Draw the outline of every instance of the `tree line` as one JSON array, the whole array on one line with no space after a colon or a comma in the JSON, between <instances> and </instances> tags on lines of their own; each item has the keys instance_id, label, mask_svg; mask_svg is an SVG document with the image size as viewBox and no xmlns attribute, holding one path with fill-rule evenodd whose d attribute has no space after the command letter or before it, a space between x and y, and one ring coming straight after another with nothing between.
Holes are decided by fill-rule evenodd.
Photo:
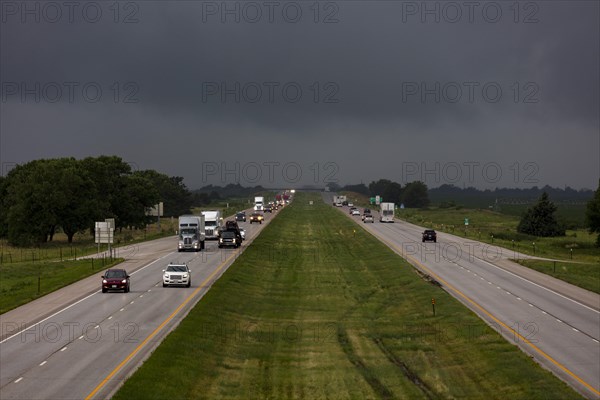
<instances>
[{"instance_id":1,"label":"tree line","mask_svg":"<svg viewBox=\"0 0 600 400\"><path fill-rule=\"evenodd\" d=\"M88 230L93 231L95 221L103 221L107 218L115 218L115 228L143 228L153 217L147 216L147 210L162 200L165 216L174 216L190 212L193 197L185 186L181 177L171 177L153 170L133 171L130 165L117 156L101 156L81 159L65 158L35 160L15 167L4 177L0 177L0 237L7 238L10 243L16 245L29 245L51 241L55 233L62 229L70 244L75 234Z\"/></svg>"},{"instance_id":2,"label":"tree line","mask_svg":"<svg viewBox=\"0 0 600 400\"><path fill-rule=\"evenodd\" d=\"M399 183L386 179L380 179L372 182L368 185L362 184L351 184L341 187L333 183L328 184L331 191L350 191L373 197L378 195L382 197L384 202L392 202L398 205L402 204L408 208L423 208L428 207L430 203L427 185L420 181L416 181L405 184L404 187Z\"/></svg>"},{"instance_id":3,"label":"tree line","mask_svg":"<svg viewBox=\"0 0 600 400\"><path fill-rule=\"evenodd\" d=\"M380 195L386 201L402 204L408 208L424 208L430 205L429 193L440 202L440 208L445 204L454 203L457 198L461 200L472 199L488 202L492 199L505 198L528 200L533 196L538 197L536 202L524 212L516 231L540 237L564 236L566 231L565 225L559 222L556 217L557 206L550 200L550 193L561 201L586 201L586 226L591 233L599 233L596 245L600 246L600 180L597 191L593 192L589 189L575 190L569 187L562 189L546 186L542 188L535 187L527 189L520 189L498 188L492 191L488 190L480 190L471 187L462 189L452 185L443 185L438 188L428 190L424 183L419 181L408 183L403 187L399 183L385 179L370 182L368 186L364 184L349 184L342 187L334 183L328 184L330 191L350 191L369 196Z\"/></svg>"}]
</instances>

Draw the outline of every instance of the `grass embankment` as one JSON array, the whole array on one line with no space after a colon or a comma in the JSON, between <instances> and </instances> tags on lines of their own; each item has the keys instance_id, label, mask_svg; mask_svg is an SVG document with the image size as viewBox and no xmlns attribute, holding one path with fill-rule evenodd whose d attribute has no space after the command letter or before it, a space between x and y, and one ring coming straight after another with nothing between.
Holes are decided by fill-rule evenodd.
<instances>
[{"instance_id":1,"label":"grass embankment","mask_svg":"<svg viewBox=\"0 0 600 400\"><path fill-rule=\"evenodd\" d=\"M8 311L45 295L123 261L123 259L116 259L112 261L100 259L84 259L80 260L61 261L25 262L15 264L6 264L0 265L0 314Z\"/></svg>"},{"instance_id":2,"label":"grass embankment","mask_svg":"<svg viewBox=\"0 0 600 400\"><path fill-rule=\"evenodd\" d=\"M528 260L520 260L516 261L522 265L535 270L596 293L600 294L600 265L591 263L571 263L560 261Z\"/></svg>"},{"instance_id":3,"label":"grass embankment","mask_svg":"<svg viewBox=\"0 0 600 400\"><path fill-rule=\"evenodd\" d=\"M574 398L578 395L489 327L446 292L422 279L409 264L342 214L320 201L320 195L301 194L264 230L143 365L115 395L115 399L235 398L244 399L271 398L499 398ZM432 312L431 298L436 298L436 316Z\"/></svg>"}]
</instances>

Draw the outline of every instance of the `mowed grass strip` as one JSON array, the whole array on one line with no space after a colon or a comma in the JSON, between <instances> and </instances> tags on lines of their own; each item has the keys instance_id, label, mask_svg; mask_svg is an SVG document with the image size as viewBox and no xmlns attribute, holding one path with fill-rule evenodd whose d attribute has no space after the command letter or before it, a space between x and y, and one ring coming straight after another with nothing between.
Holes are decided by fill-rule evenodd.
<instances>
[{"instance_id":1,"label":"mowed grass strip","mask_svg":"<svg viewBox=\"0 0 600 400\"><path fill-rule=\"evenodd\" d=\"M500 336L460 303L438 287L423 280L408 263L332 207L323 203L318 195L300 193L242 254L181 323L115 395L114 399L182 399L205 398L269 399L474 398L496 399L577 398L577 393ZM436 317L432 312L431 298L436 298Z\"/></svg>"},{"instance_id":2,"label":"mowed grass strip","mask_svg":"<svg viewBox=\"0 0 600 400\"><path fill-rule=\"evenodd\" d=\"M0 314L8 311L89 276L124 261L119 258L112 261L104 262L100 259L94 259L92 265L92 259L87 259L63 261L54 261L26 262L4 265L0 265ZM97 286L100 288L100 281Z\"/></svg>"},{"instance_id":3,"label":"mowed grass strip","mask_svg":"<svg viewBox=\"0 0 600 400\"><path fill-rule=\"evenodd\" d=\"M563 261L527 260L519 259L518 263L527 267L549 275L593 292L600 294L600 263L571 263Z\"/></svg>"}]
</instances>

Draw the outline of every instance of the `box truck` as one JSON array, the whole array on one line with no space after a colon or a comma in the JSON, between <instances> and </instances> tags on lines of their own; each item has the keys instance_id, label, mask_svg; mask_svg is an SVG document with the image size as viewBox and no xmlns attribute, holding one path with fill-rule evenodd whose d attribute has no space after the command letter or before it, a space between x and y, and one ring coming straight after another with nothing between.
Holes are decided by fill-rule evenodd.
<instances>
[{"instance_id":1,"label":"box truck","mask_svg":"<svg viewBox=\"0 0 600 400\"><path fill-rule=\"evenodd\" d=\"M202 215L204 216L205 224L205 235L206 239L218 239L219 235L219 231L221 227L223 219L222 219L220 211L202 211Z\"/></svg>"},{"instance_id":2,"label":"box truck","mask_svg":"<svg viewBox=\"0 0 600 400\"><path fill-rule=\"evenodd\" d=\"M394 222L394 203L384 202L380 204L380 222Z\"/></svg>"},{"instance_id":3,"label":"box truck","mask_svg":"<svg viewBox=\"0 0 600 400\"><path fill-rule=\"evenodd\" d=\"M178 252L189 250L194 251L200 251L205 248L205 223L204 216L190 215L184 215L179 217L178 232L179 237L178 246Z\"/></svg>"}]
</instances>

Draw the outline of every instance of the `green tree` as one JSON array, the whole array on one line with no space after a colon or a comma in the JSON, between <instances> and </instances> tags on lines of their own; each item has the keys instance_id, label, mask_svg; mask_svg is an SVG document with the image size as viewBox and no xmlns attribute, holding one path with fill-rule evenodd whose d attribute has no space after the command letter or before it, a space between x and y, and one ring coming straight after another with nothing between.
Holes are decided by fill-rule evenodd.
<instances>
[{"instance_id":1,"label":"green tree","mask_svg":"<svg viewBox=\"0 0 600 400\"><path fill-rule=\"evenodd\" d=\"M147 221L146 210L158 202L159 196L155 183L140 174L130 172L131 168L118 157L103 156L81 160L67 158L44 160L36 160L16 167L4 178L0 182L0 204L2 208L2 215L0 219L0 233L5 235L13 245L27 245L51 240L58 227L61 227L70 243L76 233L93 228L95 221L111 217L116 219L117 228L128 226L139 228L143 227Z\"/></svg>"},{"instance_id":2,"label":"green tree","mask_svg":"<svg viewBox=\"0 0 600 400\"><path fill-rule=\"evenodd\" d=\"M0 237L4 238L7 236L8 230L7 212L8 208L7 198L8 192L8 184L9 182L7 178L3 176L0 176Z\"/></svg>"},{"instance_id":3,"label":"green tree","mask_svg":"<svg viewBox=\"0 0 600 400\"><path fill-rule=\"evenodd\" d=\"M136 173L121 177L119 184L119 202L113 205L112 211L116 216L116 228L131 227L138 229L144 228L153 218L146 215L147 210L158 203L159 199L159 193L154 183L141 174Z\"/></svg>"},{"instance_id":4,"label":"green tree","mask_svg":"<svg viewBox=\"0 0 600 400\"><path fill-rule=\"evenodd\" d=\"M101 203L99 199L97 187L91 178L87 170L83 168L82 162L71 158L65 158L51 161L54 172L54 179L55 189L59 203L56 204L58 219L63 231L67 236L68 243L72 243L75 234L90 228L94 223L94 221L101 217L98 213Z\"/></svg>"},{"instance_id":5,"label":"green tree","mask_svg":"<svg viewBox=\"0 0 600 400\"><path fill-rule=\"evenodd\" d=\"M145 170L138 173L141 176L152 182L158 192L160 201L164 202L164 216L177 216L191 213L191 208L194 202L194 198L183 182L183 177L171 177L153 170Z\"/></svg>"},{"instance_id":6,"label":"green tree","mask_svg":"<svg viewBox=\"0 0 600 400\"><path fill-rule=\"evenodd\" d=\"M10 243L17 245L27 245L37 242L45 242L51 239L56 229L60 225L59 212L62 195L55 189L56 171L52 164L52 160L36 160L25 164L16 166L7 176L5 205L6 204L7 235Z\"/></svg>"},{"instance_id":7,"label":"green tree","mask_svg":"<svg viewBox=\"0 0 600 400\"><path fill-rule=\"evenodd\" d=\"M600 179L599 181L598 189L595 192L594 197L587 203L586 216L586 223L589 229L589 233L599 233L596 242L597 246L600 247Z\"/></svg>"},{"instance_id":8,"label":"green tree","mask_svg":"<svg viewBox=\"0 0 600 400\"><path fill-rule=\"evenodd\" d=\"M88 157L80 161L83 167L87 172L94 183L97 191L98 207L94 221L103 220L107 218L112 218L119 219L115 211L119 208L121 203L128 201L123 190L125 184L123 181L126 177L132 174L131 166L123 161L119 156L100 156L98 157Z\"/></svg>"},{"instance_id":9,"label":"green tree","mask_svg":"<svg viewBox=\"0 0 600 400\"><path fill-rule=\"evenodd\" d=\"M370 183L368 189L369 187L370 195L373 196L373 197L379 195L383 197L383 194L388 186L393 182L387 179L379 179L378 181L374 181ZM383 201L387 201L386 197Z\"/></svg>"},{"instance_id":10,"label":"green tree","mask_svg":"<svg viewBox=\"0 0 600 400\"><path fill-rule=\"evenodd\" d=\"M408 208L424 208L428 206L430 202L428 195L428 189L425 183L418 181L407 183L403 191L402 198L402 203Z\"/></svg>"},{"instance_id":11,"label":"green tree","mask_svg":"<svg viewBox=\"0 0 600 400\"><path fill-rule=\"evenodd\" d=\"M390 182L385 188L382 194L382 196L385 202L392 202L398 204L401 202L403 189L400 184L396 182Z\"/></svg>"},{"instance_id":12,"label":"green tree","mask_svg":"<svg viewBox=\"0 0 600 400\"><path fill-rule=\"evenodd\" d=\"M557 207L549 199L548 193L544 192L535 205L527 210L522 217L517 228L518 232L541 237L546 237L565 236L565 229L556 219L555 214Z\"/></svg>"}]
</instances>

